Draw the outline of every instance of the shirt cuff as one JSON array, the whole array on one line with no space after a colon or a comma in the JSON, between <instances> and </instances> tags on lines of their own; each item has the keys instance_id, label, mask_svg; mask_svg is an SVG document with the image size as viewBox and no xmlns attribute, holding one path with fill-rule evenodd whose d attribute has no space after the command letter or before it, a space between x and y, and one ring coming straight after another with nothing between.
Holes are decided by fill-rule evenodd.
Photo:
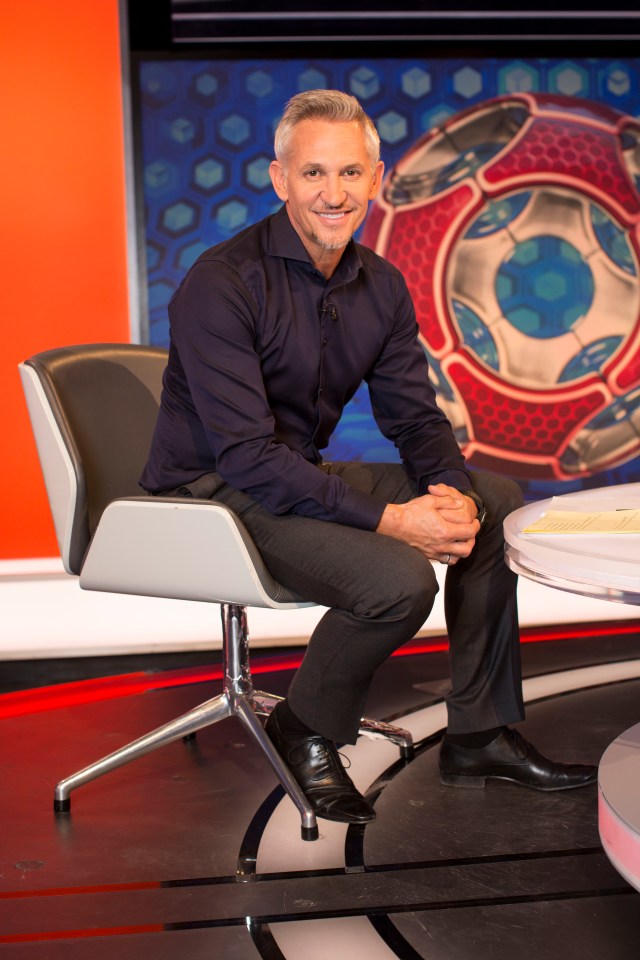
<instances>
[{"instance_id":1,"label":"shirt cuff","mask_svg":"<svg viewBox=\"0 0 640 960\"><path fill-rule=\"evenodd\" d=\"M432 484L443 483L456 489L461 493L472 488L471 480L469 474L461 470L448 470L424 480L424 489L419 490L421 494L427 493L427 487Z\"/></svg>"},{"instance_id":2,"label":"shirt cuff","mask_svg":"<svg viewBox=\"0 0 640 960\"><path fill-rule=\"evenodd\" d=\"M339 508L336 513L336 522L362 529L376 531L383 513L387 505L385 501L365 492L347 486Z\"/></svg>"}]
</instances>

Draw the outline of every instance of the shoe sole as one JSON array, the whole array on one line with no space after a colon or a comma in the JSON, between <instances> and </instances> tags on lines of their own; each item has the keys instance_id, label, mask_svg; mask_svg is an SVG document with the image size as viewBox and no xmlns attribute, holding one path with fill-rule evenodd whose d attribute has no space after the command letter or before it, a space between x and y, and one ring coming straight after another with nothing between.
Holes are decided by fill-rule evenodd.
<instances>
[{"instance_id":1,"label":"shoe sole","mask_svg":"<svg viewBox=\"0 0 640 960\"><path fill-rule=\"evenodd\" d=\"M326 820L331 822L344 823L344 824L357 826L372 822L376 819L376 815L374 815L365 819L349 819L338 816L332 816L314 809L314 813L317 818Z\"/></svg>"},{"instance_id":2,"label":"shoe sole","mask_svg":"<svg viewBox=\"0 0 640 960\"><path fill-rule=\"evenodd\" d=\"M485 788L487 779L498 780L511 783L541 792L557 792L584 787L596 782L597 777L582 783L575 784L559 787L545 787L523 782L517 779L509 777L496 775L490 775L483 777L470 776L450 774L442 772L440 774L440 781L443 785L448 786L467 788Z\"/></svg>"}]
</instances>

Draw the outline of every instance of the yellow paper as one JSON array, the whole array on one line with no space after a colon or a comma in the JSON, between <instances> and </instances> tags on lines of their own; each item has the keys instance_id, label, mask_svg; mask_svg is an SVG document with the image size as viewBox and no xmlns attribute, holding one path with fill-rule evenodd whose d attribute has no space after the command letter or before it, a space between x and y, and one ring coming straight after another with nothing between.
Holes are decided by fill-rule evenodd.
<instances>
[{"instance_id":1,"label":"yellow paper","mask_svg":"<svg viewBox=\"0 0 640 960\"><path fill-rule=\"evenodd\" d=\"M640 509L619 509L607 511L588 511L584 512L574 511L551 510L547 512L535 522L524 528L523 533L542 534L618 534L626 533L640 534Z\"/></svg>"}]
</instances>

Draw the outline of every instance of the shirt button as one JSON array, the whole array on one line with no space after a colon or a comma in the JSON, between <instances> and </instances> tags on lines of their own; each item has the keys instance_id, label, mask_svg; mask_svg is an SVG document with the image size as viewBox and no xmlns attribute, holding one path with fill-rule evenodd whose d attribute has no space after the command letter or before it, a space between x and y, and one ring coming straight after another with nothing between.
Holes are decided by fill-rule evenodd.
<instances>
[{"instance_id":1,"label":"shirt button","mask_svg":"<svg viewBox=\"0 0 640 960\"><path fill-rule=\"evenodd\" d=\"M327 338L323 338L322 341L322 345L324 346L326 345L328 341Z\"/></svg>"}]
</instances>

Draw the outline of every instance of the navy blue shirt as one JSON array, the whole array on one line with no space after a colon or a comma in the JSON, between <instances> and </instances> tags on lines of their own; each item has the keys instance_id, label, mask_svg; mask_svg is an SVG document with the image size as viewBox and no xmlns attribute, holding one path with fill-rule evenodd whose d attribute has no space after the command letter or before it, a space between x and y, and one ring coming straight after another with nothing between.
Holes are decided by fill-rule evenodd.
<instances>
[{"instance_id":1,"label":"navy blue shirt","mask_svg":"<svg viewBox=\"0 0 640 960\"><path fill-rule=\"evenodd\" d=\"M156 493L172 489L215 471L229 484L248 493L273 514L291 513L375 530L386 504L378 498L350 488L341 478L316 468L346 405L364 379L368 384L374 416L383 434L395 443L408 473L422 494L429 483L444 482L464 491L472 486L449 422L437 407L409 293L400 271L369 249L351 241L329 281L313 266L284 209L200 255L169 304L170 345L160 410L149 457L140 481L143 489Z\"/></svg>"}]
</instances>

